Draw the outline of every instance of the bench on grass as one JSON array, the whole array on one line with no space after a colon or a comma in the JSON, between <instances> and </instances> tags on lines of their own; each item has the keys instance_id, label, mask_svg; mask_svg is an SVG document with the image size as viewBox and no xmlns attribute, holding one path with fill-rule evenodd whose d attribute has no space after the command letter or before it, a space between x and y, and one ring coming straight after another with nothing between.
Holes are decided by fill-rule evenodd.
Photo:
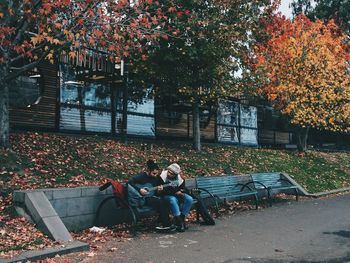
<instances>
[{"instance_id":1,"label":"bench on grass","mask_svg":"<svg viewBox=\"0 0 350 263\"><path fill-rule=\"evenodd\" d=\"M255 203L255 208L258 209L258 192L254 189L254 185L251 185L252 181L251 176L241 176L225 175L223 176L218 176L196 177L195 180L195 188L199 190L201 198L213 202L218 213L219 207L219 202L225 202L229 200L246 199L253 199Z\"/></svg>"},{"instance_id":2,"label":"bench on grass","mask_svg":"<svg viewBox=\"0 0 350 263\"><path fill-rule=\"evenodd\" d=\"M99 225L99 218L101 211L103 207L109 200L113 199L116 205L116 209L121 209L119 210L127 214L126 217L125 223L128 223L131 232L135 237L137 230L137 226L140 219L158 215L157 211L153 207L147 206L138 207L130 205L127 200L126 196L123 198L119 195L114 192L114 195L106 198L100 203L97 209L95 221L95 225ZM111 186L113 187L113 185L110 181L99 188L100 192ZM197 221L199 221L199 211L196 210ZM197 201L194 197L193 203L194 207ZM123 184L125 189L127 186L127 184Z\"/></svg>"},{"instance_id":3,"label":"bench on grass","mask_svg":"<svg viewBox=\"0 0 350 263\"><path fill-rule=\"evenodd\" d=\"M257 191L266 191L269 204L272 205L272 197L274 193L279 193L294 194L296 198L296 201L298 201L299 192L298 191L298 187L292 184L283 174L284 173L275 172L271 172L273 173L257 173L251 174L252 181L249 185L254 187Z\"/></svg>"}]
</instances>

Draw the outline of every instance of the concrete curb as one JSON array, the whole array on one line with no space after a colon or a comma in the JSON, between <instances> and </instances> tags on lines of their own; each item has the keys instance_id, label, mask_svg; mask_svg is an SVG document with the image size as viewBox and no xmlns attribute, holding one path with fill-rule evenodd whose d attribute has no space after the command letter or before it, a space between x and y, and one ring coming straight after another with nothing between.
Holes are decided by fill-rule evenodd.
<instances>
[{"instance_id":1,"label":"concrete curb","mask_svg":"<svg viewBox=\"0 0 350 263\"><path fill-rule=\"evenodd\" d=\"M312 194L305 195L308 197L311 197L316 198L323 197L329 195L345 192L350 191L350 187L346 187L348 188L342 188L329 191L316 193Z\"/></svg>"},{"instance_id":2,"label":"concrete curb","mask_svg":"<svg viewBox=\"0 0 350 263\"><path fill-rule=\"evenodd\" d=\"M298 189L301 194L301 195L306 196L310 194L300 185L290 176L287 173L283 172L281 174L294 185L298 187Z\"/></svg>"},{"instance_id":3,"label":"concrete curb","mask_svg":"<svg viewBox=\"0 0 350 263\"><path fill-rule=\"evenodd\" d=\"M308 192L292 178L286 173L282 172L283 176L284 176L293 184L298 187L298 189L300 192L302 196L316 198L323 197L329 195L335 194L343 192L350 191L350 187L345 188L341 188L329 191L320 192L311 194L311 193Z\"/></svg>"},{"instance_id":4,"label":"concrete curb","mask_svg":"<svg viewBox=\"0 0 350 263\"><path fill-rule=\"evenodd\" d=\"M62 255L75 252L85 251L89 250L89 244L78 241L71 241L73 242L66 243L59 247L55 248L48 248L43 250L33 251L29 251L25 252L17 257L9 259L1 259L0 257L0 263L24 262L32 261L43 260L46 258L51 258L56 256L57 255Z\"/></svg>"}]
</instances>

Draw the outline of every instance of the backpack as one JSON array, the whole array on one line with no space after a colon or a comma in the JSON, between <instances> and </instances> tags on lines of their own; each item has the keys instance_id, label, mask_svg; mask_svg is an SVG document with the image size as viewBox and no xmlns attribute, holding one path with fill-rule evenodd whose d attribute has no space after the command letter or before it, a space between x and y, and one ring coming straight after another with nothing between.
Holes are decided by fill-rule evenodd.
<instances>
[{"instance_id":1,"label":"backpack","mask_svg":"<svg viewBox=\"0 0 350 263\"><path fill-rule=\"evenodd\" d=\"M127 188L121 182L117 181L111 181L110 183L112 187L114 196L119 197L117 198L121 201L122 205L126 205L127 199L127 193L125 188Z\"/></svg>"},{"instance_id":2,"label":"backpack","mask_svg":"<svg viewBox=\"0 0 350 263\"><path fill-rule=\"evenodd\" d=\"M203 200L200 196L200 194L197 189L197 191L192 191L192 192L191 196L197 200L197 201L196 205L195 203L196 209L201 216L204 221L203 224L208 225L215 225L215 221L211 215L210 214Z\"/></svg>"},{"instance_id":3,"label":"backpack","mask_svg":"<svg viewBox=\"0 0 350 263\"><path fill-rule=\"evenodd\" d=\"M113 194L116 198L117 197L115 200L117 203L123 207L128 207L127 198L127 193L125 185L118 181L110 181L101 186L99 188L100 191L103 191L109 187L112 186Z\"/></svg>"},{"instance_id":4,"label":"backpack","mask_svg":"<svg viewBox=\"0 0 350 263\"><path fill-rule=\"evenodd\" d=\"M130 206L135 207L142 207L145 203L145 197L140 194L134 187L129 184L127 184L127 199Z\"/></svg>"},{"instance_id":5,"label":"backpack","mask_svg":"<svg viewBox=\"0 0 350 263\"><path fill-rule=\"evenodd\" d=\"M135 188L128 184L125 185L118 181L110 181L110 182L100 187L101 192L103 190L110 185L112 186L114 196L118 197L118 201L122 206L127 207L128 207L128 203L130 206L136 207L140 207L144 205L145 203L145 197L140 194Z\"/></svg>"}]
</instances>

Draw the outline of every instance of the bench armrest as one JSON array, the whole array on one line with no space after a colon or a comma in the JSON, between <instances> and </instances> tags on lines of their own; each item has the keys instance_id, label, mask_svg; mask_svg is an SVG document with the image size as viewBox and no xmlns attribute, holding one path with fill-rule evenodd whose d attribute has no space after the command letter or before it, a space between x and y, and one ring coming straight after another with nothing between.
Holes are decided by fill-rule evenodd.
<instances>
[{"instance_id":1,"label":"bench armrest","mask_svg":"<svg viewBox=\"0 0 350 263\"><path fill-rule=\"evenodd\" d=\"M99 191L103 191L108 188L111 184L111 182L108 182L103 185L99 187Z\"/></svg>"},{"instance_id":2,"label":"bench armrest","mask_svg":"<svg viewBox=\"0 0 350 263\"><path fill-rule=\"evenodd\" d=\"M207 193L214 202L215 203L215 207L218 214L219 210L219 205L217 201L218 196L213 195L211 192L204 188L202 188L196 187L198 188L193 188L191 191L192 193L198 191L199 194L198 195L200 198L200 192L203 191ZM196 196L195 194L194 196Z\"/></svg>"},{"instance_id":3,"label":"bench armrest","mask_svg":"<svg viewBox=\"0 0 350 263\"><path fill-rule=\"evenodd\" d=\"M254 185L255 184L261 185L264 189L266 189L267 191L268 187L262 183L258 181L253 181Z\"/></svg>"},{"instance_id":4,"label":"bench armrest","mask_svg":"<svg viewBox=\"0 0 350 263\"><path fill-rule=\"evenodd\" d=\"M199 190L199 195L200 197L200 192L203 191L207 193L207 195L208 193L211 198L217 198L217 196L213 195L211 192L204 188L195 188Z\"/></svg>"},{"instance_id":5,"label":"bench armrest","mask_svg":"<svg viewBox=\"0 0 350 263\"><path fill-rule=\"evenodd\" d=\"M242 192L243 192L245 188L246 188L253 192L255 191L254 182L252 181L250 182L245 183L247 184L241 184L242 186L240 190ZM252 184L252 187L248 185Z\"/></svg>"},{"instance_id":6,"label":"bench armrest","mask_svg":"<svg viewBox=\"0 0 350 263\"><path fill-rule=\"evenodd\" d=\"M281 178L277 181L281 181L287 183L288 185L292 185L293 187L293 185L290 181L286 179Z\"/></svg>"}]
</instances>

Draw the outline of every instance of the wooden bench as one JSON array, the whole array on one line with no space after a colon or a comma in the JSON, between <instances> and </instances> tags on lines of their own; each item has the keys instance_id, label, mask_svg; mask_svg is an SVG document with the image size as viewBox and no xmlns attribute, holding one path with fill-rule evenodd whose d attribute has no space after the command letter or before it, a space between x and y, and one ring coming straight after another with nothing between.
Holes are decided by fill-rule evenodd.
<instances>
[{"instance_id":1,"label":"wooden bench","mask_svg":"<svg viewBox=\"0 0 350 263\"><path fill-rule=\"evenodd\" d=\"M226 202L228 200L233 200L239 198L241 199L242 197L251 198L255 201L255 208L258 209L258 192L251 186L252 180L250 176L240 176L226 175L224 176L216 176L200 177L196 177L195 180L196 187L200 192L200 197L205 200L206 199L210 199L214 203L218 212L219 206L218 201Z\"/></svg>"},{"instance_id":2,"label":"wooden bench","mask_svg":"<svg viewBox=\"0 0 350 263\"><path fill-rule=\"evenodd\" d=\"M269 204L272 205L272 197L273 193L278 193L280 192L290 194L291 190L295 193L296 201L298 201L298 197L299 195L298 191L298 187L294 185L281 173L277 172L272 172L274 173L257 173L251 174L251 179L252 177L253 182L249 184L250 186L254 185L254 187L257 191L261 191L262 190L267 192L267 196Z\"/></svg>"},{"instance_id":3,"label":"wooden bench","mask_svg":"<svg viewBox=\"0 0 350 263\"><path fill-rule=\"evenodd\" d=\"M158 213L153 207L147 206L138 207L132 206L128 203L127 198L121 198L115 194L102 200L97 209L95 220L95 225L99 225L99 219L102 208L109 200L113 199L116 205L116 209L119 209L127 214L127 219L125 223L129 223L130 232L135 236L137 231L137 226L140 219L158 215ZM99 188L100 191L102 191L113 185L109 182ZM199 220L199 213L196 209L197 221ZM193 201L194 206L197 202L195 198ZM126 188L127 184L124 184L125 189Z\"/></svg>"}]
</instances>

